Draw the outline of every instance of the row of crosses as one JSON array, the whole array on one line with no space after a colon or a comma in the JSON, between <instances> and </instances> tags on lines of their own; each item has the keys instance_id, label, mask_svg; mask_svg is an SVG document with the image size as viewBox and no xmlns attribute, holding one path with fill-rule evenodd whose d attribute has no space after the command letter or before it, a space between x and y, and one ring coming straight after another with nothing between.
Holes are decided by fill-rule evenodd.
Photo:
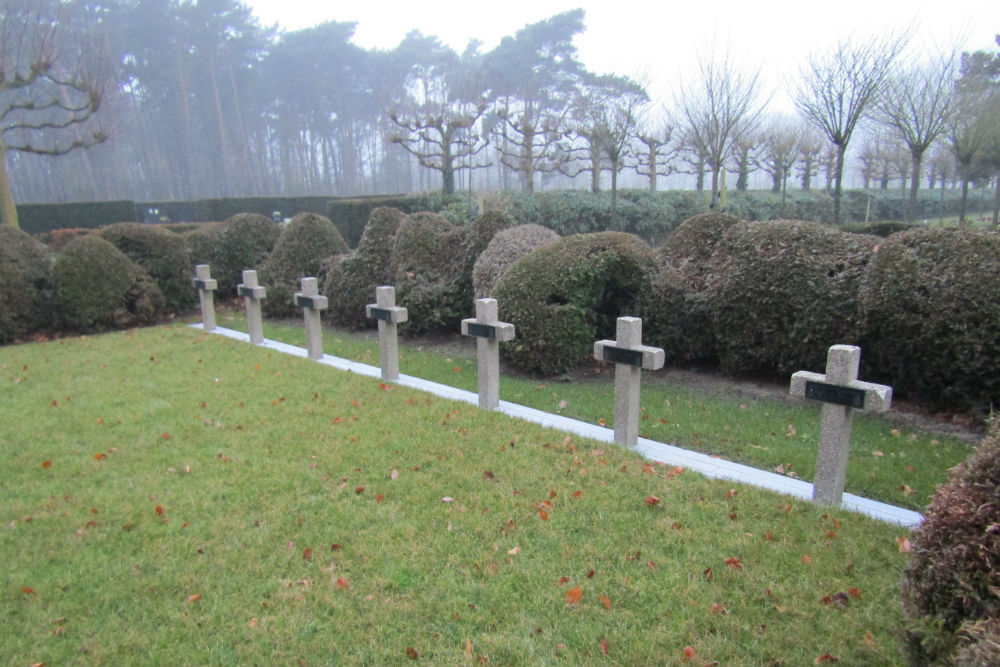
<instances>
[{"instance_id":1,"label":"row of crosses","mask_svg":"<svg viewBox=\"0 0 1000 667\"><path fill-rule=\"evenodd\" d=\"M790 395L822 402L819 444L813 493L814 500L824 504L840 504L844 490L853 413L857 410L883 412L890 408L892 387L858 380L860 348L849 345L834 345L829 350L825 375L802 370L792 375ZM615 364L614 442L632 449L638 445L641 371L662 369L665 359L664 349L642 345L642 319L634 317L618 317L616 328L616 339L595 341L593 359ZM499 343L514 340L514 324L499 321L496 299L486 298L475 301L475 317L461 320L461 334L477 339L477 372L479 407L493 411L499 407ZM378 322L381 379L394 382L399 376L398 337L397 325L407 321L407 308L396 306L394 287L380 285L376 290L376 302L366 306L366 316ZM316 277L301 278L302 291L294 294L294 303L303 309L309 359L323 358L320 312L328 306L328 297L319 296ZM251 343L263 344L260 300L266 297L266 289L258 284L256 271L246 269L236 293L244 298ZM193 281L199 292L204 330L208 333L216 328L212 293L218 285L210 276L208 265L198 265Z\"/></svg>"}]
</instances>

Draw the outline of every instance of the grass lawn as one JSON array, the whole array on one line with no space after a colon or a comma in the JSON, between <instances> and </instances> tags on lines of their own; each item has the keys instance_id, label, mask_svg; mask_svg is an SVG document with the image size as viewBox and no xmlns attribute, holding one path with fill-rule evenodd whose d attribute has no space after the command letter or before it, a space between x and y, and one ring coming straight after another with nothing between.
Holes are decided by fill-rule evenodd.
<instances>
[{"instance_id":1,"label":"grass lawn","mask_svg":"<svg viewBox=\"0 0 1000 667\"><path fill-rule=\"evenodd\" d=\"M176 325L0 348L2 454L0 458L0 616L0 663L53 665L378 664L496 665L515 664L811 664L900 665L898 583L907 558L899 546L907 531L867 518L645 462L631 452L579 439L489 412ZM463 361L451 361L453 376L471 376ZM549 401L548 387L521 390Z\"/></svg>"},{"instance_id":2,"label":"grass lawn","mask_svg":"<svg viewBox=\"0 0 1000 667\"><path fill-rule=\"evenodd\" d=\"M664 379L664 374L643 372L640 432L641 436L812 481L819 435L820 409L818 403L731 394L723 395ZM937 484L945 481L945 472L971 454L972 448L960 439L903 428L878 415L855 414L846 491L918 511L925 509ZM613 367L604 366L599 373L584 381L535 380L525 377L501 376L501 399L590 422L614 426ZM400 372L477 392L475 343L466 337L445 355L437 349L427 349L403 338L400 347ZM324 330L324 352L378 367L379 359L377 340L370 336ZM302 326L264 323L267 338L301 346L305 346ZM220 326L247 331L240 313L229 311L220 316Z\"/></svg>"}]
</instances>

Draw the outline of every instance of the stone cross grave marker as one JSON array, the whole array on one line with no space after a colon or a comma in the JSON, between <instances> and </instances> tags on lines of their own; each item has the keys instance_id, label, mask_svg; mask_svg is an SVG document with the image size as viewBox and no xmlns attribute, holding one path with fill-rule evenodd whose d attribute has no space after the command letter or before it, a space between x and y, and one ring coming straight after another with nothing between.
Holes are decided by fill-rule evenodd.
<instances>
[{"instance_id":1,"label":"stone cross grave marker","mask_svg":"<svg viewBox=\"0 0 1000 667\"><path fill-rule=\"evenodd\" d=\"M633 317L619 317L617 321L615 341L607 340L596 341L594 345L594 358L601 361L615 362L615 390L614 441L621 445L634 448L637 444L638 436L641 369L656 370L663 367L665 360L664 349L642 345L642 319Z\"/></svg>"},{"instance_id":2,"label":"stone cross grave marker","mask_svg":"<svg viewBox=\"0 0 1000 667\"><path fill-rule=\"evenodd\" d=\"M461 335L477 337L477 373L479 400L479 406L484 409L493 410L499 407L499 343L512 340L515 336L515 328L513 324L498 321L498 302L493 298L476 299L475 306L476 317L471 319L463 319L461 323Z\"/></svg>"},{"instance_id":3,"label":"stone cross grave marker","mask_svg":"<svg viewBox=\"0 0 1000 667\"><path fill-rule=\"evenodd\" d=\"M798 371L791 376L790 395L816 400L822 402L819 443L814 485L813 499L821 503L837 505L841 503L845 484L853 414L855 410L886 412L890 407L892 390L889 386L859 381L858 376L861 349L857 346L835 345L829 348L825 375L807 371Z\"/></svg>"},{"instance_id":4,"label":"stone cross grave marker","mask_svg":"<svg viewBox=\"0 0 1000 667\"><path fill-rule=\"evenodd\" d=\"M319 295L316 277L302 277L301 282L301 292L294 293L293 300L295 305L303 308L307 348L309 358L315 360L322 359L323 355L322 346L322 339L321 310L328 308L328 297Z\"/></svg>"},{"instance_id":5,"label":"stone cross grave marker","mask_svg":"<svg viewBox=\"0 0 1000 667\"><path fill-rule=\"evenodd\" d=\"M393 381L399 378L399 367L397 325L407 321L408 313L406 308L395 306L395 299L394 286L378 286L376 290L376 303L366 305L366 314L368 318L376 319L378 323L381 377L385 381Z\"/></svg>"},{"instance_id":6,"label":"stone cross grave marker","mask_svg":"<svg viewBox=\"0 0 1000 667\"><path fill-rule=\"evenodd\" d=\"M214 305L214 297L213 293L217 288L217 280L210 278L210 267L206 264L196 265L196 275L193 279L193 283L198 291L202 315L204 331L209 332L213 331L216 327Z\"/></svg>"},{"instance_id":7,"label":"stone cross grave marker","mask_svg":"<svg viewBox=\"0 0 1000 667\"><path fill-rule=\"evenodd\" d=\"M242 270L242 283L237 286L237 295L244 297L250 342L259 346L263 341L261 306L260 300L266 297L266 288L259 285L256 270Z\"/></svg>"}]
</instances>

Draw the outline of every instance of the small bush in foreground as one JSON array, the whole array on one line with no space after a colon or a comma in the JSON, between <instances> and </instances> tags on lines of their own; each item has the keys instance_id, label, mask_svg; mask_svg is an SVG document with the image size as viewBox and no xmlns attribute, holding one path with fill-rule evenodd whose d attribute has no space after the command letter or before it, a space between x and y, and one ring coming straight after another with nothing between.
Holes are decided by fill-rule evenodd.
<instances>
[{"instance_id":1,"label":"small bush in foreground","mask_svg":"<svg viewBox=\"0 0 1000 667\"><path fill-rule=\"evenodd\" d=\"M969 631L976 623L989 622L993 631L984 633L996 639L996 619L1000 618L1000 509L1000 431L994 428L974 453L949 473L949 481L938 488L925 515L924 523L913 534L910 561L904 575L902 594L904 611L909 621L905 636L905 650L912 665L951 664L961 631ZM974 652L985 655L988 647L983 643Z\"/></svg>"},{"instance_id":2,"label":"small bush in foreground","mask_svg":"<svg viewBox=\"0 0 1000 667\"><path fill-rule=\"evenodd\" d=\"M52 271L54 288L63 322L73 330L85 332L121 328L152 323L164 314L164 298L159 288L146 272L110 243L95 235L80 236L69 242L55 260Z\"/></svg>"}]
</instances>

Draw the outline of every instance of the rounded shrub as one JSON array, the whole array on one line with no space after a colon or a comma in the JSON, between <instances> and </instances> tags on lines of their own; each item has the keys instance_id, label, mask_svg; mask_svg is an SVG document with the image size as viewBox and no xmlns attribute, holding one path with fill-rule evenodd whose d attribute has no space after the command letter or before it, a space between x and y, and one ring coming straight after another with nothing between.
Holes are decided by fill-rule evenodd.
<instances>
[{"instance_id":1,"label":"rounded shrub","mask_svg":"<svg viewBox=\"0 0 1000 667\"><path fill-rule=\"evenodd\" d=\"M740 222L739 218L728 213L711 212L694 215L681 223L657 250L657 255L687 276L693 289L703 289L710 266L710 260L718 244L729 230Z\"/></svg>"},{"instance_id":2,"label":"rounded shrub","mask_svg":"<svg viewBox=\"0 0 1000 667\"><path fill-rule=\"evenodd\" d=\"M156 226L136 223L116 223L101 230L100 236L111 243L138 265L146 270L162 292L167 310L173 313L181 312L193 306L196 300L196 292L191 288L192 262L184 239L179 235Z\"/></svg>"},{"instance_id":3,"label":"rounded shrub","mask_svg":"<svg viewBox=\"0 0 1000 667\"><path fill-rule=\"evenodd\" d=\"M940 409L988 411L992 405L1000 405L1000 236L996 231L953 228L923 228L896 234L882 240L874 256L862 297L866 328L864 361L898 394Z\"/></svg>"},{"instance_id":4,"label":"rounded shrub","mask_svg":"<svg viewBox=\"0 0 1000 667\"><path fill-rule=\"evenodd\" d=\"M519 259L539 247L559 238L558 234L544 226L531 224L513 227L497 232L486 248L477 258L473 270L474 294L476 298L489 297L493 287L502 273Z\"/></svg>"},{"instance_id":5,"label":"rounded shrub","mask_svg":"<svg viewBox=\"0 0 1000 667\"><path fill-rule=\"evenodd\" d=\"M949 472L947 483L938 487L924 516L924 521L912 535L910 558L903 577L902 596L904 613L907 620L903 647L912 665L951 664L959 642L959 635L977 623L993 620L1000 619L1000 510L1000 432L994 427L968 459Z\"/></svg>"},{"instance_id":6,"label":"rounded shrub","mask_svg":"<svg viewBox=\"0 0 1000 667\"><path fill-rule=\"evenodd\" d=\"M188 250L192 265L205 264L212 266L215 261L215 256L224 227L224 223L216 222L200 223L193 229L185 231L180 234ZM191 276L195 275L192 268Z\"/></svg>"},{"instance_id":7,"label":"rounded shrub","mask_svg":"<svg viewBox=\"0 0 1000 667\"><path fill-rule=\"evenodd\" d=\"M408 321L404 329L409 335L456 329L461 320L472 310L471 295L471 276L464 280L462 275L465 237L464 229L455 227L439 215L421 212L409 216L400 223L395 239L391 263L398 304L408 309ZM468 288L463 288L467 280Z\"/></svg>"},{"instance_id":8,"label":"rounded shrub","mask_svg":"<svg viewBox=\"0 0 1000 667\"><path fill-rule=\"evenodd\" d=\"M294 315L298 310L293 303L293 294L301 289L301 277L316 277L322 285L324 277L324 265L332 256L346 253L348 248L336 227L329 219L314 213L298 213L284 229L260 272L260 282L267 287L267 298L263 300L263 311L271 317L282 317Z\"/></svg>"},{"instance_id":9,"label":"rounded shrub","mask_svg":"<svg viewBox=\"0 0 1000 667\"><path fill-rule=\"evenodd\" d=\"M47 248L22 230L6 225L0 225L0 345L41 330L48 324L51 286L51 262Z\"/></svg>"},{"instance_id":10,"label":"rounded shrub","mask_svg":"<svg viewBox=\"0 0 1000 667\"><path fill-rule=\"evenodd\" d=\"M62 321L73 330L90 332L152 323L165 313L165 304L162 292L145 271L109 242L96 235L79 236L68 243L54 261L52 272L54 290Z\"/></svg>"},{"instance_id":11,"label":"rounded shrub","mask_svg":"<svg viewBox=\"0 0 1000 667\"><path fill-rule=\"evenodd\" d=\"M212 277L217 280L218 286L215 298L230 298L236 295L236 286L242 282L242 271L246 269L260 270L264 262L268 257L281 234L282 229L280 224L263 215L242 213L228 218L222 225L210 262L198 262L210 264Z\"/></svg>"},{"instance_id":12,"label":"rounded shrub","mask_svg":"<svg viewBox=\"0 0 1000 667\"><path fill-rule=\"evenodd\" d=\"M708 291L712 325L722 369L732 373L782 375L802 369L823 369L830 345L858 343L860 338L860 311L858 293L876 242L875 237L844 233L816 223L795 221L773 221L735 224L721 239L713 256Z\"/></svg>"},{"instance_id":13,"label":"rounded shrub","mask_svg":"<svg viewBox=\"0 0 1000 667\"><path fill-rule=\"evenodd\" d=\"M655 251L659 266L652 290L646 295L643 307L647 320L644 326L650 344L664 349L666 357L671 363L687 365L714 365L717 361L717 348L711 316L711 300L707 287L712 268L711 258L717 246L729 229L741 222L739 218L728 213L709 212L693 215L680 224Z\"/></svg>"},{"instance_id":14,"label":"rounded shrub","mask_svg":"<svg viewBox=\"0 0 1000 667\"><path fill-rule=\"evenodd\" d=\"M517 337L500 348L513 366L529 372L548 374L564 372L591 358L594 340L615 337L616 320L620 316L639 314L641 295L648 290L655 265L648 245L638 237L620 232L604 232L564 237L543 246L524 256L503 273L492 291L499 304L501 319L515 324Z\"/></svg>"},{"instance_id":15,"label":"rounded shrub","mask_svg":"<svg viewBox=\"0 0 1000 667\"><path fill-rule=\"evenodd\" d=\"M389 207L380 207L373 209L365 226L356 250L350 255L344 255L334 259L324 282L323 292L329 299L328 317L338 325L358 329L374 326L373 321L366 317L365 306L375 301L375 287L392 284L393 278L391 263L395 234L406 215L398 209Z\"/></svg>"}]
</instances>

